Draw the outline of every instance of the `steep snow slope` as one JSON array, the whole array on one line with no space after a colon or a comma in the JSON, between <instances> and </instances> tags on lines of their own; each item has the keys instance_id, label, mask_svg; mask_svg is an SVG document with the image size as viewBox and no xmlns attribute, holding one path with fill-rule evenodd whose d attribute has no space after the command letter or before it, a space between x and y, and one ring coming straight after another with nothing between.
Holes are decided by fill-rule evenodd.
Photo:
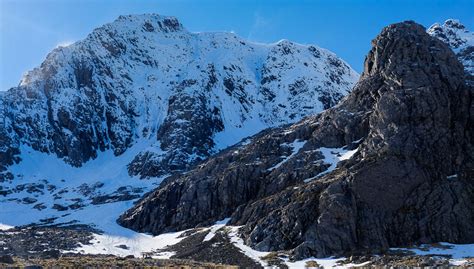
<instances>
[{"instance_id":1,"label":"steep snow slope","mask_svg":"<svg viewBox=\"0 0 474 269\"><path fill-rule=\"evenodd\" d=\"M156 15L120 16L116 21L96 29L85 39L66 47L60 47L51 52L41 66L27 73L17 88L12 88L2 96L1 114L4 119L0 136L8 141L1 149L4 158L0 160L0 166L5 167L13 163L21 144L30 145L34 150L54 154L74 166L79 166L98 156L100 152L110 149L117 155L122 154L140 139L154 141L149 150L141 151L129 165L129 173L146 177L158 176L185 169L191 164L267 127L295 121L309 114L319 112L336 104L353 86L359 75L330 51L311 46L301 45L285 40L272 44L259 44L246 41L231 33L190 33L175 18Z\"/></svg>"}]
</instances>

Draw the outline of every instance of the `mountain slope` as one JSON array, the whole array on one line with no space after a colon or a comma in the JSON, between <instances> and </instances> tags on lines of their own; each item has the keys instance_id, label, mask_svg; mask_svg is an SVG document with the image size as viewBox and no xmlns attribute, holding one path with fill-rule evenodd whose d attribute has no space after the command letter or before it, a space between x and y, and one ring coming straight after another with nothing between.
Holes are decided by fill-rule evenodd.
<instances>
[{"instance_id":1,"label":"mountain slope","mask_svg":"<svg viewBox=\"0 0 474 269\"><path fill-rule=\"evenodd\" d=\"M466 84L463 67L446 44L428 35L423 27L411 21L387 26L372 43L373 47L366 58L363 75L349 96L336 106L292 125L269 129L209 159L188 173L169 179L124 214L117 222L136 231L158 234L169 231L207 225L230 216L230 225L243 225L241 232L246 244L261 251L292 250L296 259L370 251L383 251L395 246L444 241L462 243L474 242L474 148L472 107L474 90Z\"/></svg>"},{"instance_id":2,"label":"mountain slope","mask_svg":"<svg viewBox=\"0 0 474 269\"><path fill-rule=\"evenodd\" d=\"M284 40L274 44L260 44L248 42L230 33L190 33L175 18L156 15L120 16L116 21L96 29L85 39L66 47L59 47L51 52L41 66L27 73L18 86L1 95L0 114L3 119L1 129L0 167L4 170L19 159L21 145L27 145L37 151L54 154L73 166L79 167L98 156L102 151L111 150L118 156L141 140L149 140L149 147L138 153L129 165L129 173L143 177L160 176L182 170L243 138L267 127L295 121L306 115L320 111L337 103L351 88L359 76L347 64L328 51L312 46L300 45ZM12 177L4 173L3 177Z\"/></svg>"},{"instance_id":3,"label":"mountain slope","mask_svg":"<svg viewBox=\"0 0 474 269\"><path fill-rule=\"evenodd\" d=\"M453 50L456 54L461 63L464 65L466 73L470 76L469 80L474 82L474 33L469 31L466 27L457 20L451 19L445 21L442 25L438 23L434 24L426 31L431 35L441 40L449 45Z\"/></svg>"}]
</instances>

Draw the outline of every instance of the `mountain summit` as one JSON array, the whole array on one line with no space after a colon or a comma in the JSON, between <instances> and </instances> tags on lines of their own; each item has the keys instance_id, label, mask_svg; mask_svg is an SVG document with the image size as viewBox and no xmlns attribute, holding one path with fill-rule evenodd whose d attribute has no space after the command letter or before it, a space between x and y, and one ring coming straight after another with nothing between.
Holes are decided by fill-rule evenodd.
<instances>
[{"instance_id":1,"label":"mountain summit","mask_svg":"<svg viewBox=\"0 0 474 269\"><path fill-rule=\"evenodd\" d=\"M314 46L297 44L286 40L271 44L259 44L246 41L231 33L192 33L186 30L176 18L148 14L146 15L120 16L117 20L96 29L83 40L65 47L58 47L49 54L41 66L27 73L16 88L11 89L0 97L0 114L3 118L0 134L2 141L0 165L4 171L7 166L19 161L20 147L26 145L37 151L53 154L76 167L96 158L102 151L111 150L118 156L137 143L148 143L128 166L130 174L145 177L160 176L182 170L241 139L267 127L293 122L309 114L319 112L334 105L347 94L358 78L358 74L331 52Z\"/></svg>"}]
</instances>

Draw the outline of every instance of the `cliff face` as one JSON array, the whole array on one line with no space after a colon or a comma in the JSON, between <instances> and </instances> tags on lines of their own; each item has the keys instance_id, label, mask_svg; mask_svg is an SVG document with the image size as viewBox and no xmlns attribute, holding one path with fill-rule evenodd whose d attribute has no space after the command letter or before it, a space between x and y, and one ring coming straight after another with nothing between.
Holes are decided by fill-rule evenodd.
<instances>
[{"instance_id":1,"label":"cliff face","mask_svg":"<svg viewBox=\"0 0 474 269\"><path fill-rule=\"evenodd\" d=\"M299 45L286 40L267 45L248 42L230 33L192 33L186 30L176 18L156 15L120 16L116 21L96 29L85 39L66 47L59 47L51 52L41 66L28 73L17 87L11 89L0 96L1 134L0 167L3 171L16 160L22 144L30 146L35 150L56 155L72 165L79 167L105 150L112 150L118 156L138 142L148 140L150 147L137 155L129 165L129 173L143 177L158 176L182 170L243 138L267 127L296 121L309 114L334 106L351 88L359 76L349 66L329 51L312 46Z\"/></svg>"},{"instance_id":2,"label":"cliff face","mask_svg":"<svg viewBox=\"0 0 474 269\"><path fill-rule=\"evenodd\" d=\"M473 88L467 85L463 66L449 47L441 41L427 34L423 27L413 22L403 22L386 27L373 41L371 50L366 58L363 75L348 97L336 106L314 116L308 117L295 124L266 130L216 155L189 172L169 179L123 215L118 221L122 225L142 232L159 233L209 224L226 217L231 217L230 224L243 225L241 232L247 244L259 250L292 250L297 258L331 255L363 251L377 251L396 246L443 241L458 243L474 242L474 207Z\"/></svg>"}]
</instances>

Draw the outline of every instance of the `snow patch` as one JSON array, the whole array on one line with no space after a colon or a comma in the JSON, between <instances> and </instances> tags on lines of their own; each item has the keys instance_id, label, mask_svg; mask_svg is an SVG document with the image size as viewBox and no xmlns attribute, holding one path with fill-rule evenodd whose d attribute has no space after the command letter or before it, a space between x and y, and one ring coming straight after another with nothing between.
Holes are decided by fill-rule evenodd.
<instances>
[{"instance_id":1,"label":"snow patch","mask_svg":"<svg viewBox=\"0 0 474 269\"><path fill-rule=\"evenodd\" d=\"M285 263L289 268L300 269L314 268L312 267L308 267L307 264L311 262L315 262L319 264L320 268L347 268L344 266L337 266L337 263L341 261L345 260L345 258L318 258L320 259L314 258L308 258L303 260L291 262L287 260L286 259Z\"/></svg>"},{"instance_id":2,"label":"snow patch","mask_svg":"<svg viewBox=\"0 0 474 269\"><path fill-rule=\"evenodd\" d=\"M0 223L0 230L3 231L8 230L12 228L14 228L14 226L6 225L2 223Z\"/></svg>"},{"instance_id":3,"label":"snow patch","mask_svg":"<svg viewBox=\"0 0 474 269\"><path fill-rule=\"evenodd\" d=\"M445 242L441 242L437 244L427 244L421 245L415 248L392 248L392 250L410 251L418 255L442 256L443 255L451 255L451 259L449 261L451 264L459 266L467 262L466 258L470 258L474 257L474 244L453 244Z\"/></svg>"},{"instance_id":4,"label":"snow patch","mask_svg":"<svg viewBox=\"0 0 474 269\"><path fill-rule=\"evenodd\" d=\"M231 242L245 254L245 255L258 262L263 266L267 266L266 262L262 260L262 256L263 257L269 254L271 252L264 252L255 250L248 246L244 244L244 243L243 239L239 237L238 232L238 231L241 226L233 226L228 228L230 228L229 236Z\"/></svg>"},{"instance_id":5,"label":"snow patch","mask_svg":"<svg viewBox=\"0 0 474 269\"><path fill-rule=\"evenodd\" d=\"M184 237L179 238L183 232L169 233L154 236L137 233L133 235L127 236L107 235L95 234L91 245L83 245L75 250L74 252L85 254L110 254L120 256L134 255L136 257L141 257L145 253L146 253L162 249L169 246L179 243ZM153 257L155 258L169 259L174 254L174 252L161 252Z\"/></svg>"},{"instance_id":6,"label":"snow patch","mask_svg":"<svg viewBox=\"0 0 474 269\"><path fill-rule=\"evenodd\" d=\"M296 155L305 144L308 141L304 141L298 139L291 143L285 143L280 145L283 146L292 148L292 151L290 155L288 156L280 156L284 159L278 163L272 167L271 167L266 170L271 171L278 168L283 164L289 160Z\"/></svg>"},{"instance_id":7,"label":"snow patch","mask_svg":"<svg viewBox=\"0 0 474 269\"><path fill-rule=\"evenodd\" d=\"M445 178L453 180L457 178L459 176L456 174L452 174L454 175L450 175Z\"/></svg>"},{"instance_id":8,"label":"snow patch","mask_svg":"<svg viewBox=\"0 0 474 269\"><path fill-rule=\"evenodd\" d=\"M324 171L313 177L305 179L304 182L308 182L321 176L331 172L336 169L338 163L341 161L350 159L358 150L358 148L351 150L344 149L344 147L340 148L328 148L322 147L318 149L322 153L324 157L323 162L326 164L330 164L330 166Z\"/></svg>"},{"instance_id":9,"label":"snow patch","mask_svg":"<svg viewBox=\"0 0 474 269\"><path fill-rule=\"evenodd\" d=\"M209 228L209 232L208 233L203 240L203 242L206 241L210 241L215 235L216 231L220 229L226 225L230 219L231 218L226 218L220 221L215 222L215 224Z\"/></svg>"}]
</instances>

